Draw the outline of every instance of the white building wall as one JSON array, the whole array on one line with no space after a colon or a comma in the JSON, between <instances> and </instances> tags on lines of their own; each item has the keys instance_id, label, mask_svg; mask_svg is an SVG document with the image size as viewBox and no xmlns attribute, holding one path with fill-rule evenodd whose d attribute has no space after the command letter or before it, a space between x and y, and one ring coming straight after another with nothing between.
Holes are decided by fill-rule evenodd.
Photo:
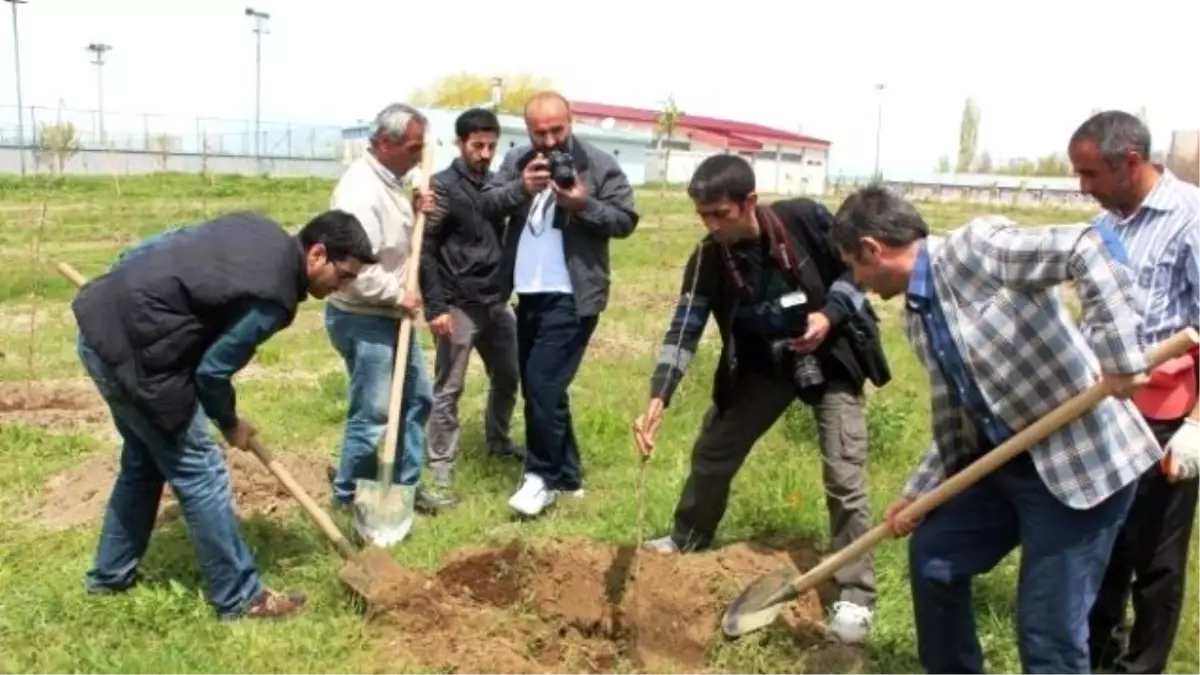
<instances>
[{"instance_id":1,"label":"white building wall","mask_svg":"<svg viewBox=\"0 0 1200 675\"><path fill-rule=\"evenodd\" d=\"M826 188L827 152L823 149L808 148L804 152L804 159L800 161L780 161L742 154L754 166L756 183L758 192L794 196L810 196L823 194ZM724 153L723 149L709 147L686 151L674 150L670 151L667 183L687 185L699 164L709 156ZM663 166L665 153L656 149L651 151L646 174L647 182L657 183L664 180Z\"/></svg>"}]
</instances>

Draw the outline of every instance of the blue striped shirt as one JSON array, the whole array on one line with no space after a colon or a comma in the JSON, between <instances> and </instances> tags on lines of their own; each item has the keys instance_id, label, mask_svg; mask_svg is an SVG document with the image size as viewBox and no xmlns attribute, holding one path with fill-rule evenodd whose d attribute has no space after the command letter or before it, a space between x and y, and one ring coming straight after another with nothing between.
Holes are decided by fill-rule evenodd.
<instances>
[{"instance_id":1,"label":"blue striped shirt","mask_svg":"<svg viewBox=\"0 0 1200 675\"><path fill-rule=\"evenodd\" d=\"M1200 193L1200 189L1181 180L1168 170L1164 170L1162 176L1135 213L1128 217L1107 211L1093 219L1093 224L1111 227L1121 239L1126 249L1135 286L1136 301L1144 316L1146 346L1155 346L1183 328L1200 324Z\"/></svg>"}]
</instances>

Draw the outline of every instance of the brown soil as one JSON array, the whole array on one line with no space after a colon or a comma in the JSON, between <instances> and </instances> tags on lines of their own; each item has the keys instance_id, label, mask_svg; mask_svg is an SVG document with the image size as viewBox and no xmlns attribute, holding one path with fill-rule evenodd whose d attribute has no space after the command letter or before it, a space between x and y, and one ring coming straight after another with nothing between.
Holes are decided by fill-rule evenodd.
<instances>
[{"instance_id":1,"label":"brown soil","mask_svg":"<svg viewBox=\"0 0 1200 675\"><path fill-rule=\"evenodd\" d=\"M46 483L42 494L29 508L22 519L52 529L64 529L96 522L101 519L116 476L120 450L114 449L90 458L78 465L51 477ZM300 507L283 486L255 456L245 452L224 448L226 464L231 477L235 505L240 515L268 514ZM327 501L330 489L325 474L326 460L310 456L294 454L277 456L279 461L317 502L322 505ZM166 485L159 513L160 525L180 518L179 505Z\"/></svg>"},{"instance_id":2,"label":"brown soil","mask_svg":"<svg viewBox=\"0 0 1200 675\"><path fill-rule=\"evenodd\" d=\"M88 380L68 380L64 381L48 381L0 382L0 424L21 424L60 432L110 430L112 426L106 405Z\"/></svg>"},{"instance_id":3,"label":"brown soil","mask_svg":"<svg viewBox=\"0 0 1200 675\"><path fill-rule=\"evenodd\" d=\"M378 642L380 662L393 669L400 662L440 672L494 672L498 673L647 671L652 672L701 672L710 670L710 649L724 639L719 626L721 613L742 588L762 574L796 563L806 570L819 560L813 549L796 543L781 551L738 544L704 555L669 556L572 540L532 548L515 541L502 548L476 548L457 551L438 572L429 576L407 569L369 599L368 617L371 633ZM815 591L788 606L782 621L808 642L819 641L823 633L823 612Z\"/></svg>"}]
</instances>

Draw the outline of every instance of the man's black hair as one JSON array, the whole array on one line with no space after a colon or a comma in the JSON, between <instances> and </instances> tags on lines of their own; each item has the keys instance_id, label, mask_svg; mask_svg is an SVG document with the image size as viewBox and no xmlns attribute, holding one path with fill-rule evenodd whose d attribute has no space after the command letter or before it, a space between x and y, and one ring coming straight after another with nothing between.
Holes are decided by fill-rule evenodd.
<instances>
[{"instance_id":1,"label":"man's black hair","mask_svg":"<svg viewBox=\"0 0 1200 675\"><path fill-rule=\"evenodd\" d=\"M328 261L336 262L349 258L357 259L365 265L378 263L378 258L372 253L372 245L361 223L353 214L340 210L330 210L317 215L302 228L298 235L301 244L306 252L318 243L324 244Z\"/></svg>"},{"instance_id":2,"label":"man's black hair","mask_svg":"<svg viewBox=\"0 0 1200 675\"><path fill-rule=\"evenodd\" d=\"M704 159L697 167L693 174L687 190L689 197L703 204L711 204L727 197L733 202L742 203L756 188L755 175L752 167L743 157L731 154L717 154Z\"/></svg>"},{"instance_id":3,"label":"man's black hair","mask_svg":"<svg viewBox=\"0 0 1200 675\"><path fill-rule=\"evenodd\" d=\"M484 132L491 132L500 135L500 125L497 117L492 111L482 108L472 108L459 115L455 123L455 130L457 138L461 141L466 141L471 133Z\"/></svg>"},{"instance_id":4,"label":"man's black hair","mask_svg":"<svg viewBox=\"0 0 1200 675\"><path fill-rule=\"evenodd\" d=\"M861 238L870 237L892 247L902 247L927 237L930 229L921 215L911 203L881 185L869 185L850 195L838 209L828 237L834 246L849 254L857 256L861 250Z\"/></svg>"}]
</instances>

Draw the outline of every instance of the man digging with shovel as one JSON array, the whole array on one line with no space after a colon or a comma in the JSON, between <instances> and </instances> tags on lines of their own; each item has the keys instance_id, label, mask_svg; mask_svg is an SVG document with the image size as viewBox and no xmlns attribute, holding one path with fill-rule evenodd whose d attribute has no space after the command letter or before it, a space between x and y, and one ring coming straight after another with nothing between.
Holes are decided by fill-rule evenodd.
<instances>
[{"instance_id":1,"label":"man digging with shovel","mask_svg":"<svg viewBox=\"0 0 1200 675\"><path fill-rule=\"evenodd\" d=\"M94 565L87 575L87 590L99 594L125 591L139 581L139 568L155 523L164 482L171 484L207 580L207 598L221 618L276 618L297 612L306 600L302 593L279 593L263 587L251 553L240 536L222 450L208 435L208 419L214 420L229 444L249 451L256 429L237 412L231 378L249 362L257 347L293 321L299 304L308 296L322 298L355 279L363 265L376 262L366 235L353 215L332 211L316 216L294 237L272 221L253 213L232 213L202 224L175 229L141 243L121 256L111 270L83 285L72 305L79 329L78 350L82 363L108 405L123 442L119 471L107 508Z\"/></svg>"},{"instance_id":2,"label":"man digging with shovel","mask_svg":"<svg viewBox=\"0 0 1200 675\"><path fill-rule=\"evenodd\" d=\"M1128 398L1146 381L1149 361L1143 345L1143 321L1136 308L1133 283L1112 232L1091 226L1021 228L1002 217L981 217L944 236L932 236L916 208L882 187L867 187L848 198L839 209L830 236L859 283L887 299L903 294L907 337L930 376L933 444L884 516L895 536L910 534L909 561L919 658L928 672L983 672L983 656L975 628L971 586L973 577L988 572L1017 545L1021 547L1017 608L1018 645L1024 672L1076 673L1089 672L1088 613L1096 597L1114 539L1128 513L1137 479L1163 457L1161 447ZM929 491L1043 418L1082 389L1102 379L1112 396L933 508L918 525L903 509ZM1059 285L1073 280L1086 323L1094 329L1086 336L1077 328L1059 294Z\"/></svg>"},{"instance_id":3,"label":"man digging with shovel","mask_svg":"<svg viewBox=\"0 0 1200 675\"><path fill-rule=\"evenodd\" d=\"M396 487L395 496L414 489L413 506L420 511L433 512L453 505L453 501L418 484L424 459L425 429L432 407L432 388L427 376L420 342L412 339L406 354L397 354L398 328L405 315L411 321L419 313L419 297L406 288L407 266L417 264L420 251L413 251L414 209L402 187L402 180L420 161L425 150L426 120L417 109L403 104L391 104L376 116L369 149L347 169L335 188L331 206L357 215L380 262L366 269L346 290L331 295L326 306L325 325L331 342L345 362L349 378L349 409L338 468L331 472L334 507L349 507L355 500L356 480L377 478L376 446L383 442L387 424L395 359L404 359L401 419L393 476L387 477ZM357 512L356 529L361 532L379 529L370 516ZM369 536L373 540L393 543L407 534L404 530ZM420 210L428 214L435 208L431 191L421 196Z\"/></svg>"}]
</instances>

